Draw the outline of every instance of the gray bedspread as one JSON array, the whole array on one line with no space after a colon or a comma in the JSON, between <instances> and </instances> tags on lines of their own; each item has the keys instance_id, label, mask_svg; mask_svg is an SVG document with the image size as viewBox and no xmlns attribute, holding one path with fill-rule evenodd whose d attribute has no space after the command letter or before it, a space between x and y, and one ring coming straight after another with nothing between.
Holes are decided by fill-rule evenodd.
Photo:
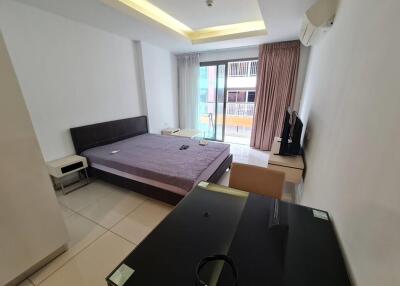
<instances>
[{"instance_id":1,"label":"gray bedspread","mask_svg":"<svg viewBox=\"0 0 400 286\"><path fill-rule=\"evenodd\" d=\"M200 146L197 141L188 138L150 134L145 134L107 145L96 147L85 151L81 154L88 158L89 162L103 165L123 172L176 186L185 190L190 191L197 180L204 171L223 153L229 154L229 145L215 142L210 142L205 146ZM183 144L191 146L185 150L178 150ZM113 155L111 151L121 150Z\"/></svg>"}]
</instances>

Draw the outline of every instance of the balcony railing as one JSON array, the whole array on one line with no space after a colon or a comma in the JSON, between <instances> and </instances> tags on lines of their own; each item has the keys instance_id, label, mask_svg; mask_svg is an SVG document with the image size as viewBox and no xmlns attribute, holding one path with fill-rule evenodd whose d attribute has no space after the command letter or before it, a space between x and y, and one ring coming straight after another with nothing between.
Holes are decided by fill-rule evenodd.
<instances>
[{"instance_id":1,"label":"balcony railing","mask_svg":"<svg viewBox=\"0 0 400 286\"><path fill-rule=\"evenodd\" d=\"M256 76L257 72L257 68L258 60L254 60L250 61L246 61L230 62L228 66L228 77L247 77Z\"/></svg>"},{"instance_id":2,"label":"balcony railing","mask_svg":"<svg viewBox=\"0 0 400 286\"><path fill-rule=\"evenodd\" d=\"M231 142L242 141L246 138L249 139L251 135L251 130L253 121L254 109L254 102L227 102L226 105L225 131L225 134ZM241 137L243 139L237 139Z\"/></svg>"},{"instance_id":3,"label":"balcony railing","mask_svg":"<svg viewBox=\"0 0 400 286\"><path fill-rule=\"evenodd\" d=\"M226 115L234 116L238 116L253 117L254 113L254 104L253 102L249 103L245 102L241 103L235 102L229 102L227 103L226 104Z\"/></svg>"}]
</instances>

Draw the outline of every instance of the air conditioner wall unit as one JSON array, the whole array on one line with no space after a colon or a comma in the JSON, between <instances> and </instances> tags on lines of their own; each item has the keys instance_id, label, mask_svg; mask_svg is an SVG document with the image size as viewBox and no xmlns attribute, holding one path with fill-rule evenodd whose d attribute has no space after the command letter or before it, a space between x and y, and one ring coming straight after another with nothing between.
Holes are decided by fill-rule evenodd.
<instances>
[{"instance_id":1,"label":"air conditioner wall unit","mask_svg":"<svg viewBox=\"0 0 400 286\"><path fill-rule=\"evenodd\" d=\"M318 0L312 7L308 9L304 15L299 37L304 46L310 46L316 44L321 37L328 31L333 24L334 18L336 13L337 5L337 0Z\"/></svg>"}]
</instances>

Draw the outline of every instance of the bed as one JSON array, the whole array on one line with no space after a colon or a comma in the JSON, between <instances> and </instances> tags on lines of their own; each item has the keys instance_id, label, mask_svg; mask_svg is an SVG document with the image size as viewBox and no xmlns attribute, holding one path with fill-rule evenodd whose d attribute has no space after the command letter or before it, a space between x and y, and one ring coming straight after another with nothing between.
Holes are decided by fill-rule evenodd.
<instances>
[{"instance_id":1,"label":"bed","mask_svg":"<svg viewBox=\"0 0 400 286\"><path fill-rule=\"evenodd\" d=\"M201 181L217 182L232 162L232 156L229 149L229 145L210 141L206 146L199 145L197 141L192 139L174 136L158 135L148 133L147 116L136 117L71 128L70 132L76 153L86 157L89 163L89 174L95 177L171 204L176 204ZM183 150L178 149L183 145L188 145L189 149Z\"/></svg>"}]
</instances>

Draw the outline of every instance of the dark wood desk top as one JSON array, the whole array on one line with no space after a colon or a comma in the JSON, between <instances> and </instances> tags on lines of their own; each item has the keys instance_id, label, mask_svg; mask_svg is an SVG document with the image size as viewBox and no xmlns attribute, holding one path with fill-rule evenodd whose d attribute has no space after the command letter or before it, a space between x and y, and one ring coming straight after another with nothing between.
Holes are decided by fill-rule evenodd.
<instances>
[{"instance_id":1,"label":"dark wood desk top","mask_svg":"<svg viewBox=\"0 0 400 286\"><path fill-rule=\"evenodd\" d=\"M183 199L165 220L139 245L131 253L116 269L124 263L135 271L123 285L144 285L148 286L157 285L195 285L195 270L199 261L206 256L217 254L226 254L232 258L237 269L240 285L325 285L351 285L333 226L327 213L301 206L283 202L279 203L280 217L288 224L286 240L282 238L281 232L277 232L269 227L270 216L274 201L270 198L209 184L204 187L199 186ZM231 275L229 268L220 263L213 263L202 270L202 279L209 281L209 285L230 285ZM107 279L109 285L116 285L109 281L113 271Z\"/></svg>"}]
</instances>

